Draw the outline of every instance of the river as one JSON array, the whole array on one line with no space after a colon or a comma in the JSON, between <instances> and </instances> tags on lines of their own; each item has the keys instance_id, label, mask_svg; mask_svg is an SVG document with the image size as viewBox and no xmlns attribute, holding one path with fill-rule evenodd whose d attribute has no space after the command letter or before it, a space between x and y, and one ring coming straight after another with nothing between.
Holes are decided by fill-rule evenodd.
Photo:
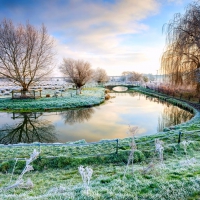
<instances>
[{"instance_id":1,"label":"river","mask_svg":"<svg viewBox=\"0 0 200 200\"><path fill-rule=\"evenodd\" d=\"M46 143L59 142L64 143L70 141L75 141L84 139L88 142L98 141L102 139L109 139L130 137L127 134L128 126L138 126L137 136L144 135L151 135L163 130L163 128L175 125L190 120L194 114L163 101L135 92L127 92L125 93L111 93L112 98L99 106L88 108L84 108L59 112L48 112L26 113L8 113L0 112L0 144L7 144L24 143L41 142Z\"/></svg>"}]
</instances>

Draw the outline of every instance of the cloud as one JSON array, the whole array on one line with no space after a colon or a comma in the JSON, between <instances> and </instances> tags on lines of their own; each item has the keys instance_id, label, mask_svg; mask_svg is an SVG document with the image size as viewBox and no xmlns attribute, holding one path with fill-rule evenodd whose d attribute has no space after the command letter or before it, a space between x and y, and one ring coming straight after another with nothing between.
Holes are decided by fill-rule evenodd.
<instances>
[{"instance_id":1,"label":"cloud","mask_svg":"<svg viewBox=\"0 0 200 200\"><path fill-rule=\"evenodd\" d=\"M183 0L166 0L170 3L182 4L183 2Z\"/></svg>"},{"instance_id":2,"label":"cloud","mask_svg":"<svg viewBox=\"0 0 200 200\"><path fill-rule=\"evenodd\" d=\"M58 66L64 57L68 57L88 59L94 67L105 67L108 71L110 75L120 75L123 69L119 69L123 67L131 68L133 63L146 62L149 58L141 49L137 49L137 42L130 44L130 36L147 32L150 28L148 24L142 23L142 20L150 16L158 14L159 8L159 3L155 0L147 0L143 1L133 0L119 0L107 1L99 0L95 1L91 0L71 0L67 1L59 0L52 0L44 1L34 0L17 2L12 0L8 3L4 0L0 0L2 4L0 15L2 19L6 12L7 17L11 18L16 22L20 22L24 23L28 20L37 27L43 23L47 26L51 35L55 37L56 41L55 43L58 56ZM115 65L117 70L113 71Z\"/></svg>"},{"instance_id":3,"label":"cloud","mask_svg":"<svg viewBox=\"0 0 200 200\"><path fill-rule=\"evenodd\" d=\"M152 14L156 14L159 7L155 0L138 1L136 0L117 0L112 2L85 0L57 1L53 0L45 1L30 1L30 4L24 3L21 4L16 2L12 4L4 3L5 11L13 12L14 20L20 21L28 18L31 23L43 22L47 25L50 32L62 42L70 46L71 49L80 49L83 51L95 52L95 53L100 51L105 52L113 51L113 48L120 46L120 43L124 41L122 36L130 34L134 34L148 29L148 26L139 22L141 20Z\"/></svg>"},{"instance_id":4,"label":"cloud","mask_svg":"<svg viewBox=\"0 0 200 200\"><path fill-rule=\"evenodd\" d=\"M61 43L57 40L56 45L57 52L59 52L58 56L59 64L61 64L63 57L86 60L91 63L93 68L101 67L105 69L109 75L120 75L124 71L135 71L143 73L153 73L155 74L158 69L159 64L161 55L163 51L163 43L150 47L146 47L142 45L141 47L135 46L137 47L131 46L127 47L122 45L116 48L111 52L106 52L100 51L96 53L91 52L83 51L79 49L71 50L70 45L66 45Z\"/></svg>"},{"instance_id":5,"label":"cloud","mask_svg":"<svg viewBox=\"0 0 200 200\"><path fill-rule=\"evenodd\" d=\"M103 4L99 1L96 2L92 1L85 3L85 1L71 1L69 5L70 10L66 11L66 7L60 8L59 12L54 10L55 6L51 5L52 13L58 13L54 20L57 19L61 19L58 22L62 28L63 35L65 34L66 37L73 37L73 44L72 49L80 49L84 51L86 50L90 52L97 52L101 51L106 53L115 51L115 48L119 46L122 41L123 43L123 36L130 34L134 34L148 29L148 26L139 22L141 20L151 14L155 14L158 9L158 4L153 0L140 1L132 0L118 0L115 4L111 3ZM65 43L69 45L69 41Z\"/></svg>"}]
</instances>

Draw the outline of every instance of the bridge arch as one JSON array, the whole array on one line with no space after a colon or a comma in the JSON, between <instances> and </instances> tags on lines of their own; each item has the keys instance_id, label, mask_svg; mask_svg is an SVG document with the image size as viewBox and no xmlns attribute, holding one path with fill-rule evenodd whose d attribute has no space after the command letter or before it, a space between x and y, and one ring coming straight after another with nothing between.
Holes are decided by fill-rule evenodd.
<instances>
[{"instance_id":1,"label":"bridge arch","mask_svg":"<svg viewBox=\"0 0 200 200\"><path fill-rule=\"evenodd\" d=\"M125 92L123 91L117 91L113 90L113 88L118 87L125 87L128 89L126 91L129 89L136 87L139 87L135 85L129 85L121 84L118 84L114 85L106 85L105 88L106 88L113 91L118 92Z\"/></svg>"}]
</instances>

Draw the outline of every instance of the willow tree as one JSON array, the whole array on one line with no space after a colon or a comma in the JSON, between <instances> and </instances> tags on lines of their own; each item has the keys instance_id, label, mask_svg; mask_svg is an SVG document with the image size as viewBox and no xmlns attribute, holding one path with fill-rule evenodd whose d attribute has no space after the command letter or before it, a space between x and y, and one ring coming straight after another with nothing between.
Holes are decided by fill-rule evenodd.
<instances>
[{"instance_id":1,"label":"willow tree","mask_svg":"<svg viewBox=\"0 0 200 200\"><path fill-rule=\"evenodd\" d=\"M20 24L15 26L11 20L4 19L0 24L0 76L4 77L15 83L17 85L21 86L24 93L28 90L29 86L39 81L42 77L46 76L51 72L52 68L52 59L54 55L53 48L53 42L52 38L48 35L46 27L43 25L39 30L34 27L28 23L25 25Z\"/></svg>"},{"instance_id":2,"label":"willow tree","mask_svg":"<svg viewBox=\"0 0 200 200\"><path fill-rule=\"evenodd\" d=\"M181 15L180 13L174 15L173 19L167 24L163 27L167 34L166 41L167 44L166 51L163 53L161 61L161 69L163 73L167 76L167 80L174 86L186 85L190 85L196 88L196 92L199 93L200 91L200 82L199 78L200 66L200 6L198 2L193 2L186 7L185 13Z\"/></svg>"}]
</instances>

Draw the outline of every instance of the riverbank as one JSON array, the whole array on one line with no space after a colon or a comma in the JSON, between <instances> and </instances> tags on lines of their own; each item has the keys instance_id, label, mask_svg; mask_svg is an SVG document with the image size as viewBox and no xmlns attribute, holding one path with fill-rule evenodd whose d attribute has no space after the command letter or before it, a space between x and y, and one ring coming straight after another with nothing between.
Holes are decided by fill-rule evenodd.
<instances>
[{"instance_id":1,"label":"riverbank","mask_svg":"<svg viewBox=\"0 0 200 200\"><path fill-rule=\"evenodd\" d=\"M11 99L10 97L6 98L0 98L0 111L9 112L21 112L42 111L51 111L67 109L83 107L91 107L103 103L105 99L104 89L102 88L87 88L82 90L82 94L78 95L76 95L76 91L74 90L68 90L57 95L57 97L45 97L38 99L24 99L20 100L16 99Z\"/></svg>"},{"instance_id":2,"label":"riverbank","mask_svg":"<svg viewBox=\"0 0 200 200\"><path fill-rule=\"evenodd\" d=\"M171 127L173 129L188 129L193 130L193 128L197 127L197 129L200 129L200 119L199 104L194 103L184 100L176 99L167 95L160 93L154 91L149 89L138 87L139 88L134 88L131 90L136 91L145 94L149 96L155 97L160 99L161 100L166 101L170 103L185 109L193 113L194 115L194 117L190 120L184 123L176 125L177 126ZM166 130L171 130L169 129L167 127Z\"/></svg>"},{"instance_id":3,"label":"riverbank","mask_svg":"<svg viewBox=\"0 0 200 200\"><path fill-rule=\"evenodd\" d=\"M138 91L142 93L157 97L158 98L162 98L163 96L163 99L175 99L179 101L184 102L188 104L199 111L200 111L200 103L195 103L185 99L181 99L176 97L171 96L161 93L158 92L154 90L141 87L136 87L138 88L132 88L132 90Z\"/></svg>"},{"instance_id":4,"label":"riverbank","mask_svg":"<svg viewBox=\"0 0 200 200\"><path fill-rule=\"evenodd\" d=\"M193 131L193 134L185 132L181 138L181 143L178 143L178 134L168 134L138 138L136 140L137 149L134 153L134 163L133 167L134 171L133 173L131 164L124 175L130 151L129 143L132 141L128 138L119 141L119 146L118 153L116 153L116 143L106 143L106 141L100 145L89 146L83 141L79 142L86 145L74 146L40 146L41 156L33 162L34 171L28 172L24 175L24 180L31 179L33 183L33 188L17 188L6 191L2 190L0 194L0 199L18 200L19 199L51 199L72 199L70 200L97 199L135 199L137 198L142 200L153 199L157 200L164 199L174 200L179 199L183 200L188 199L199 199L199 194L200 181L199 177L200 173L200 146L199 133ZM0 190L14 183L19 176L26 162L19 159L27 158L34 148L38 149L37 145L31 147L29 146L0 148L2 159L8 156L8 161L1 162L0 183ZM93 169L93 173L90 184L90 189L87 195L77 168L81 165L88 166ZM158 152L156 152L154 143L156 138L162 140L164 149L163 158L163 162L160 161ZM185 148L184 141L187 141L187 148ZM17 162L12 157L18 158ZM14 174L11 173L15 167ZM11 176L13 180L10 182Z\"/></svg>"},{"instance_id":5,"label":"riverbank","mask_svg":"<svg viewBox=\"0 0 200 200\"><path fill-rule=\"evenodd\" d=\"M191 105L144 89L138 88L137 91L156 97L160 99L188 109L194 112L195 116L189 121L185 123L171 127L162 132L151 136L135 137L136 148L133 155L134 161L134 165L126 169L130 151L131 138L127 138L112 142L105 140L95 144L89 144L84 141L81 141L64 146L59 144L55 145L44 146L37 144L30 146L26 145L12 146L1 145L0 154L1 159L0 166L0 188L2 189L16 181L26 162L23 158L28 158L34 148L41 151L39 158L33 162L34 171L26 173L24 179L31 178L34 185L33 189L18 188L7 191L1 190L0 199L65 199L78 200L89 199L93 200L110 199L118 200L125 199L135 199L146 200L152 199L157 200L164 199L175 200L198 199L200 195L199 189L200 185L200 140L199 136L200 132L200 128L199 111ZM90 189L87 195L84 188L81 177L78 171L80 165L92 167L93 173L90 184ZM158 140L162 141L163 155L163 160L160 159L160 155L155 146L155 141ZM18 158L17 163L15 158ZM12 174L14 168L14 174Z\"/></svg>"}]
</instances>

